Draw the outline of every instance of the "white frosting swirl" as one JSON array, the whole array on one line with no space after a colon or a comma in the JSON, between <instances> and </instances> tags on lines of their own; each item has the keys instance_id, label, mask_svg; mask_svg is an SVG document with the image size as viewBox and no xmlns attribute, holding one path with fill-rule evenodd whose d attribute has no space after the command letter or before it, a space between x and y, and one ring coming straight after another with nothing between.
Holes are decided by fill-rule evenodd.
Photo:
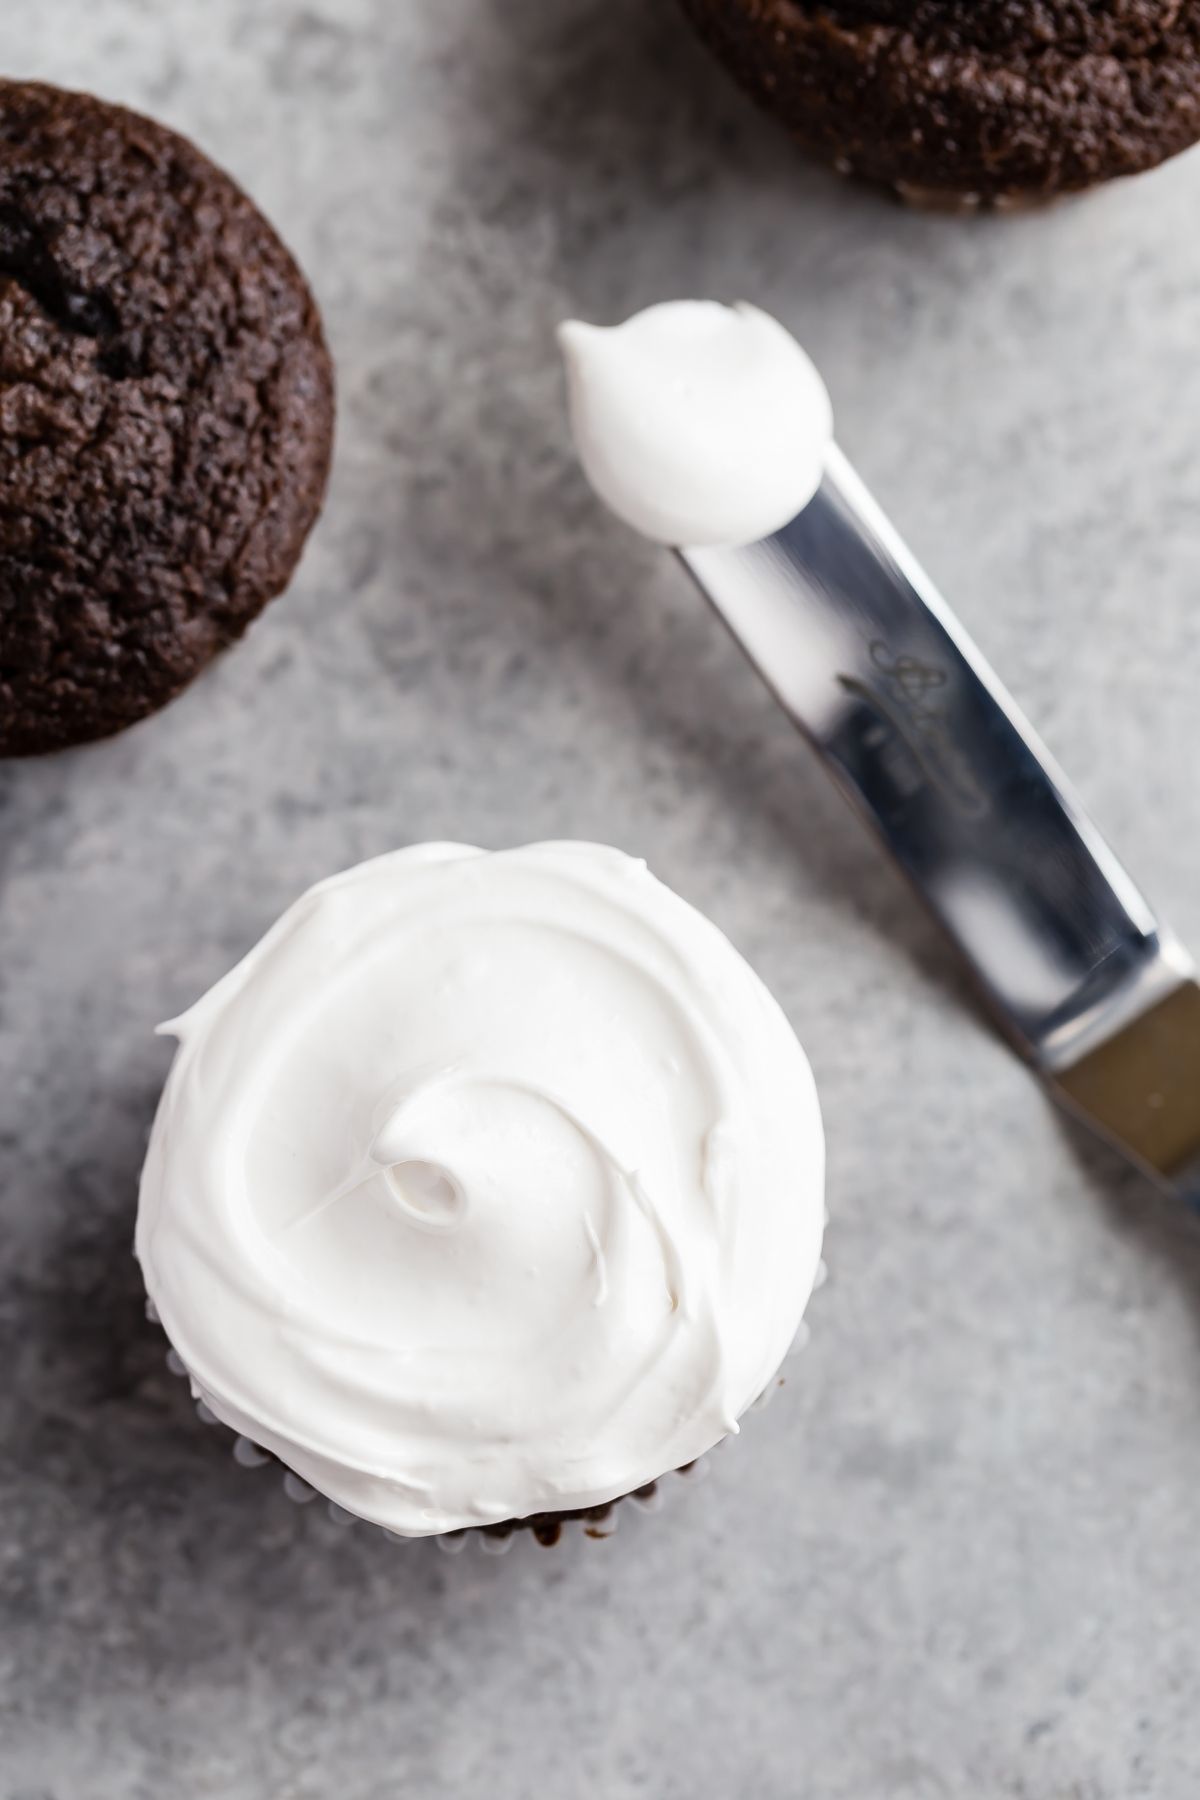
<instances>
[{"instance_id":1,"label":"white frosting swirl","mask_svg":"<svg viewBox=\"0 0 1200 1800\"><path fill-rule=\"evenodd\" d=\"M172 1030L181 1041L154 1125L140 1192L137 1246L149 1294L199 1393L215 1413L348 1509L411 1536L609 1500L697 1456L732 1429L786 1354L815 1279L823 1220L823 1142L811 1071L782 1011L723 935L628 856L594 845L561 842L494 854L430 844L376 859L312 888Z\"/></svg>"},{"instance_id":2,"label":"white frosting swirl","mask_svg":"<svg viewBox=\"0 0 1200 1800\"><path fill-rule=\"evenodd\" d=\"M793 336L771 316L745 303L727 306L711 301L675 301L651 306L613 329L569 321L558 328L566 368L572 433L583 469L600 498L635 530L670 546L748 545L780 530L808 504L819 485L834 426L829 395L815 366Z\"/></svg>"}]
</instances>

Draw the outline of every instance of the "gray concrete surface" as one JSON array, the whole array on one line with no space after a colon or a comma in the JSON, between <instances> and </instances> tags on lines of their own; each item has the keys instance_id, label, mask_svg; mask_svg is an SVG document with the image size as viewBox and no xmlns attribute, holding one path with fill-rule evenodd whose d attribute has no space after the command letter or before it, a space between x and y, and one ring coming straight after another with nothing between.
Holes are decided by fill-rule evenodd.
<instances>
[{"instance_id":1,"label":"gray concrete surface","mask_svg":"<svg viewBox=\"0 0 1200 1800\"><path fill-rule=\"evenodd\" d=\"M569 461L550 331L565 311L607 319L669 294L748 295L795 326L830 378L844 442L1034 716L1154 899L1200 944L1197 766L1200 159L1042 215L968 221L913 215L803 166L694 48L663 0L6 0L5 68L91 88L165 116L231 167L275 217L314 273L341 366L341 439L332 499L299 580L239 649L165 714L106 746L0 770L0 1795L5 1800L592 1800L975 1800L1190 1800L1200 1789L1197 1598L1200 1593L1200 1234L1067 1129L973 1012L938 943L669 561L600 516ZM434 835L501 844L561 834L607 838L636 851L725 927L779 994L814 1057L830 1131L831 1281L812 1307L813 1342L781 1398L660 1518L633 1520L610 1544L457 1559L337 1527L234 1467L163 1370L129 1253L136 1170L169 1050L150 1031L221 973L307 881L367 854Z\"/></svg>"}]
</instances>

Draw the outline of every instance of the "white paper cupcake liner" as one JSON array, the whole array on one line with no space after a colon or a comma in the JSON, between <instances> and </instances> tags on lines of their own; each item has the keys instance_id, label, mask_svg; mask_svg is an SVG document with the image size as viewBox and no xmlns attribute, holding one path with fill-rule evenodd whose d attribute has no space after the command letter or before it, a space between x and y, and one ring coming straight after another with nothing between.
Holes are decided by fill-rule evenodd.
<instances>
[{"instance_id":1,"label":"white paper cupcake liner","mask_svg":"<svg viewBox=\"0 0 1200 1800\"><path fill-rule=\"evenodd\" d=\"M395 1543L408 1545L432 1541L444 1555L461 1555L473 1542L483 1555L505 1556L519 1540L526 1540L537 1549L557 1548L573 1538L601 1542L615 1535L626 1508L631 1515L660 1513L681 1484L693 1484L707 1476L711 1458L732 1440L722 1440L688 1467L666 1473L638 1491L614 1499L600 1515L565 1518L557 1522L554 1537L538 1535L537 1529L516 1523L508 1531L471 1527L426 1538L409 1538L372 1524L325 1496L244 1435L232 1434L231 1454L234 1462L245 1471L274 1467L286 1500L302 1508L320 1502L326 1516L338 1526L381 1530ZM194 1411L202 1423L230 1431L192 1387ZM811 1335L807 1321L803 1319L781 1367L785 1367L806 1347ZM168 1345L165 1362L174 1377L191 1381L185 1364L173 1347ZM749 1410L756 1411L766 1408L783 1381L777 1372ZM819 1263L812 1292L822 1289L829 1275L824 1260ZM153 1301L146 1299L146 1317L152 1323L160 1323Z\"/></svg>"}]
</instances>

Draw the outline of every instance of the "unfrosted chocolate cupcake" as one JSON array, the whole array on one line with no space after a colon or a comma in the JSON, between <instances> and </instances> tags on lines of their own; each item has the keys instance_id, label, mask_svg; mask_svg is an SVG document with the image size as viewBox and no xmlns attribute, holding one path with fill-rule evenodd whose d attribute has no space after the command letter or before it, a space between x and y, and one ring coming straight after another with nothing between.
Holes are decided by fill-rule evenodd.
<instances>
[{"instance_id":1,"label":"unfrosted chocolate cupcake","mask_svg":"<svg viewBox=\"0 0 1200 1800\"><path fill-rule=\"evenodd\" d=\"M697 31L745 88L786 125L804 147L844 169L889 184L915 199L999 203L1041 199L1151 167L1200 139L1200 0L825 0L680 0Z\"/></svg>"},{"instance_id":2,"label":"unfrosted chocolate cupcake","mask_svg":"<svg viewBox=\"0 0 1200 1800\"><path fill-rule=\"evenodd\" d=\"M317 308L294 259L247 196L189 142L151 120L88 96L32 84L0 84L0 755L44 751L107 735L145 716L176 694L286 586L321 504L330 462L334 379Z\"/></svg>"}]
</instances>

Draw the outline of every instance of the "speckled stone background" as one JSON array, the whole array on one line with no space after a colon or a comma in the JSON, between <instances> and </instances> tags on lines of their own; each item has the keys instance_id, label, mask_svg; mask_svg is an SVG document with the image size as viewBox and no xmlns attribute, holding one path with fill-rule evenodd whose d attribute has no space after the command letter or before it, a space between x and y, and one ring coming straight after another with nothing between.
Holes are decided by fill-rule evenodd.
<instances>
[{"instance_id":1,"label":"speckled stone background","mask_svg":"<svg viewBox=\"0 0 1200 1800\"><path fill-rule=\"evenodd\" d=\"M753 297L795 326L830 378L844 443L1044 731L1152 897L1200 944L1198 158L1076 204L1008 220L916 216L804 166L709 65L661 0L4 0L3 62L11 72L85 85L164 116L230 167L274 216L312 271L341 367L340 453L329 508L293 592L171 710L108 745L0 770L0 1793L4 1800L696 1800L1192 1800L1199 1790L1200 1232L1062 1124L972 1010L939 944L672 564L599 514L569 460L550 329L566 311L610 321L651 299L690 293ZM830 1283L812 1305L813 1340L778 1401L657 1518L626 1520L613 1542L454 1560L292 1506L194 1419L144 1320L130 1242L138 1161L170 1051L151 1029L203 990L309 880L370 853L434 835L497 845L562 834L621 842L718 920L778 992L814 1057L830 1138Z\"/></svg>"}]
</instances>

